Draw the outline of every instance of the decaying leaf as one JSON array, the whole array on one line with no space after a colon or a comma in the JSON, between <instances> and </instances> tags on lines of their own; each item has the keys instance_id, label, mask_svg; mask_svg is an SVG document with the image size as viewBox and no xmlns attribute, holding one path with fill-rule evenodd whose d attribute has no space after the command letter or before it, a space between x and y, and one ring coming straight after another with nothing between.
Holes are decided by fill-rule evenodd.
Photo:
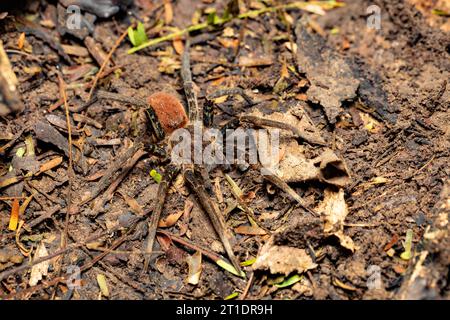
<instances>
[{"instance_id":1,"label":"decaying leaf","mask_svg":"<svg viewBox=\"0 0 450 320\"><path fill-rule=\"evenodd\" d=\"M237 234L252 235L266 235L267 233L265 230L257 226L250 226L242 225L234 229Z\"/></svg>"},{"instance_id":2,"label":"decaying leaf","mask_svg":"<svg viewBox=\"0 0 450 320\"><path fill-rule=\"evenodd\" d=\"M354 252L355 250L355 246L351 238L347 236L343 233L344 225L344 221L348 213L348 208L344 198L344 190L340 188L338 192L330 188L326 188L324 192L324 199L320 205L317 211L323 215L324 223L324 235L332 235L336 236L339 240L341 245L346 248Z\"/></svg>"},{"instance_id":3,"label":"decaying leaf","mask_svg":"<svg viewBox=\"0 0 450 320\"><path fill-rule=\"evenodd\" d=\"M31 272L29 283L30 286L35 286L43 277L47 275L50 262L51 261L47 260L37 264L32 267ZM40 258L47 256L48 254L47 250L43 242L42 241L39 245L33 258L33 262L39 259Z\"/></svg>"},{"instance_id":4,"label":"decaying leaf","mask_svg":"<svg viewBox=\"0 0 450 320\"><path fill-rule=\"evenodd\" d=\"M300 69L305 72L307 77L311 84L307 92L308 97L310 101L321 104L330 123L336 123L336 117L341 113L341 106L342 102L355 99L360 82L354 75L352 70L346 60L325 45L323 40L318 36L307 31L307 21L300 22L296 28L297 44L297 57Z\"/></svg>"},{"instance_id":5,"label":"decaying leaf","mask_svg":"<svg viewBox=\"0 0 450 320\"><path fill-rule=\"evenodd\" d=\"M280 134L280 148L284 150L284 156L280 157L280 161L276 173L280 178L289 183L302 182L316 180L340 187L344 187L351 183L351 179L350 174L346 164L342 158L338 157L334 151L327 147L327 143L322 137L319 131L315 126L302 106L304 102L295 101L284 105L279 106L276 111L260 106L249 112L249 116L252 116L287 125L286 129L282 128ZM296 140L306 141L310 144L322 146L322 153L315 158L309 159L306 156L306 148ZM273 127L263 126L270 132L274 130Z\"/></svg>"},{"instance_id":6,"label":"decaying leaf","mask_svg":"<svg viewBox=\"0 0 450 320\"><path fill-rule=\"evenodd\" d=\"M170 227L176 224L176 223L182 215L183 215L184 211L181 211L171 214L164 218L159 221L158 226L159 227L166 227L164 228Z\"/></svg>"},{"instance_id":7,"label":"decaying leaf","mask_svg":"<svg viewBox=\"0 0 450 320\"><path fill-rule=\"evenodd\" d=\"M193 285L197 285L199 281L202 269L202 256L201 252L198 251L192 255L187 257L187 261L189 269L187 280L188 283Z\"/></svg>"},{"instance_id":8,"label":"decaying leaf","mask_svg":"<svg viewBox=\"0 0 450 320\"><path fill-rule=\"evenodd\" d=\"M141 205L133 198L124 193L121 192L120 194L121 194L127 204L133 212L134 213L139 215L143 215L144 213L144 211Z\"/></svg>"},{"instance_id":9,"label":"decaying leaf","mask_svg":"<svg viewBox=\"0 0 450 320\"><path fill-rule=\"evenodd\" d=\"M272 241L268 241L262 248L253 266L253 270L268 270L273 274L282 273L280 274L288 275L293 272L301 273L314 268L317 266L313 261L311 257L305 249L303 249L285 246L274 245Z\"/></svg>"}]
</instances>

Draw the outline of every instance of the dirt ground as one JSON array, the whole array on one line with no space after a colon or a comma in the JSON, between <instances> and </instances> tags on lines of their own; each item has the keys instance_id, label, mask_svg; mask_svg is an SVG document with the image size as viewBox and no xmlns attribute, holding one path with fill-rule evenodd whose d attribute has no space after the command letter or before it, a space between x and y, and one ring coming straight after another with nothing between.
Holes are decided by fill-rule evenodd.
<instances>
[{"instance_id":1,"label":"dirt ground","mask_svg":"<svg viewBox=\"0 0 450 320\"><path fill-rule=\"evenodd\" d=\"M194 191L179 174L172 183L165 202L148 272L144 272L144 252L151 214L158 199L158 182L148 172L167 173L167 162L150 153L127 153L139 139L150 142L153 137L144 111L135 105L103 99L87 105L90 86L104 59L110 72L101 76L95 88L145 100L157 90L169 93L187 105L180 73L184 36L129 54L132 43L125 37L109 60L106 56L134 21L143 21L149 40L175 31L206 20L211 8L223 14L229 0L135 1L134 5L112 17L95 21L91 36L95 49L88 49L86 37L73 35L58 26L56 1L28 1L24 9L7 8L8 15L0 19L0 37L17 79L23 110L0 116L0 297L12 299L308 299L448 299L449 295L448 193L450 136L450 50L449 7L446 1L403 0L341 1L346 5L322 11L320 5L304 10L288 8L231 21L190 33L192 75L200 106L217 90L240 87L255 103L250 107L243 97L231 94L213 99L214 127L220 127L239 116L261 112L268 118L276 112L282 117L292 108L304 111L315 133L327 143L325 147L296 138L286 149L286 160L292 147L309 163L330 149L345 176L343 183L332 180L335 173L320 167L322 176L286 181L304 201L302 206L276 185L263 177L256 166L216 168L209 173L216 202L232 235L233 250L247 276L241 278L221 268L213 257L230 258ZM239 13L284 5L284 1L240 1ZM367 8L375 4L381 11L379 28L369 28ZM62 92L66 91L73 149L70 157L69 138ZM421 268L435 270L424 275L426 285L412 287ZM82 279L73 287L67 281L79 267ZM19 212L19 227L9 230L12 212ZM30 267L26 264L53 253L51 260ZM236 197L226 175L237 184L244 194ZM250 208L256 221L247 217L246 207ZM406 254L409 240L412 244L412 257ZM149 216L132 223L144 212ZM64 78L64 90L57 76Z\"/></svg>"}]
</instances>

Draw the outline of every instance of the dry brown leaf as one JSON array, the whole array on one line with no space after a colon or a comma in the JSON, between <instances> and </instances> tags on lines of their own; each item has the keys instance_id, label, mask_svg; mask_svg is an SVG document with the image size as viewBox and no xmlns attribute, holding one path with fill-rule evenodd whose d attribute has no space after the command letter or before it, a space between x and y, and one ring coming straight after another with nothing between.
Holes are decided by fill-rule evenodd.
<instances>
[{"instance_id":1,"label":"dry brown leaf","mask_svg":"<svg viewBox=\"0 0 450 320\"><path fill-rule=\"evenodd\" d=\"M168 215L167 217L160 220L158 224L158 227L162 227L162 228L166 227L170 227L174 225L175 225L179 218L183 215L184 211L179 211L179 212Z\"/></svg>"},{"instance_id":2,"label":"dry brown leaf","mask_svg":"<svg viewBox=\"0 0 450 320\"><path fill-rule=\"evenodd\" d=\"M181 38L177 38L173 39L172 43L176 53L180 55L182 55L184 51L184 46L183 42Z\"/></svg>"},{"instance_id":3,"label":"dry brown leaf","mask_svg":"<svg viewBox=\"0 0 450 320\"><path fill-rule=\"evenodd\" d=\"M35 286L43 277L47 275L50 262L51 261L47 260L33 266L31 270L31 273L29 283L30 286ZM48 254L47 250L43 242L42 241L39 245L33 258L33 262L39 259L40 258L47 256Z\"/></svg>"},{"instance_id":4,"label":"dry brown leaf","mask_svg":"<svg viewBox=\"0 0 450 320\"><path fill-rule=\"evenodd\" d=\"M120 193L123 198L127 204L133 212L134 213L138 215L143 215L144 213L144 211L142 207L135 199L130 197L124 193Z\"/></svg>"},{"instance_id":5,"label":"dry brown leaf","mask_svg":"<svg viewBox=\"0 0 450 320\"><path fill-rule=\"evenodd\" d=\"M330 188L326 188L324 192L324 199L317 209L323 216L324 222L324 233L327 235L332 235L336 236L340 240L340 244L344 247L354 252L355 250L355 246L351 238L347 236L343 233L344 226L344 222L348 213L348 208L344 196L344 190L340 188L337 192Z\"/></svg>"},{"instance_id":6,"label":"dry brown leaf","mask_svg":"<svg viewBox=\"0 0 450 320\"><path fill-rule=\"evenodd\" d=\"M193 285L197 285L199 281L202 269L202 256L201 252L198 251L192 255L187 257L186 260L188 264L189 270L187 280L188 283Z\"/></svg>"},{"instance_id":7,"label":"dry brown leaf","mask_svg":"<svg viewBox=\"0 0 450 320\"><path fill-rule=\"evenodd\" d=\"M166 24L170 24L172 22L173 18L173 10L171 2L171 0L164 0L164 10L165 22Z\"/></svg>"},{"instance_id":8,"label":"dry brown leaf","mask_svg":"<svg viewBox=\"0 0 450 320\"><path fill-rule=\"evenodd\" d=\"M165 251L165 252L169 250L170 246L172 243L172 241L170 237L164 234L158 234L156 237L158 242L160 245L163 251Z\"/></svg>"},{"instance_id":9,"label":"dry brown leaf","mask_svg":"<svg viewBox=\"0 0 450 320\"><path fill-rule=\"evenodd\" d=\"M250 226L242 225L234 229L237 234L252 235L266 235L267 233L266 231L259 227L254 226Z\"/></svg>"},{"instance_id":10,"label":"dry brown leaf","mask_svg":"<svg viewBox=\"0 0 450 320\"><path fill-rule=\"evenodd\" d=\"M295 271L295 272L302 273L313 268L317 267L310 256L305 249L301 249L287 246L276 246L270 241L264 245L257 257L256 261L253 265L253 270L268 270L273 274L277 274L279 273L287 275Z\"/></svg>"}]
</instances>

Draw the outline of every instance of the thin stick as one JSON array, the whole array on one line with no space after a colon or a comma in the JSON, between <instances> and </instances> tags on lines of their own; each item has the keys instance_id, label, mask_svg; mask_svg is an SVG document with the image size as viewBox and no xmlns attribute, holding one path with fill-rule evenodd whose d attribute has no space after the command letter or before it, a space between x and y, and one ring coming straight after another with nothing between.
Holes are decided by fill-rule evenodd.
<instances>
[{"instance_id":1,"label":"thin stick","mask_svg":"<svg viewBox=\"0 0 450 320\"><path fill-rule=\"evenodd\" d=\"M105 192L104 196L93 206L94 214L101 208L102 208L105 202L111 199L115 191L119 185L128 174L138 161L141 157L147 154L144 150L138 149L134 155L125 163L121 173L117 177L111 184Z\"/></svg>"},{"instance_id":2,"label":"thin stick","mask_svg":"<svg viewBox=\"0 0 450 320\"><path fill-rule=\"evenodd\" d=\"M219 255L207 249L195 244L188 240L184 239L169 232L162 230L157 230L157 233L162 234L168 237L173 241L178 243L192 250L201 252L202 254L210 259L216 263L217 261L221 260L225 261L226 259Z\"/></svg>"},{"instance_id":3,"label":"thin stick","mask_svg":"<svg viewBox=\"0 0 450 320\"><path fill-rule=\"evenodd\" d=\"M138 148L137 143L129 148L121 155L115 160L108 170L102 177L99 181L94 189L89 196L85 199L83 199L79 205L81 206L89 202L99 195L99 194L109 186L114 177L116 172L122 168L124 163L129 160L130 157L135 153Z\"/></svg>"},{"instance_id":4,"label":"thin stick","mask_svg":"<svg viewBox=\"0 0 450 320\"><path fill-rule=\"evenodd\" d=\"M245 288L242 294L239 299L240 300L245 300L252 285L254 280L254 272L252 272Z\"/></svg>"},{"instance_id":5,"label":"thin stick","mask_svg":"<svg viewBox=\"0 0 450 320\"><path fill-rule=\"evenodd\" d=\"M64 228L64 232L63 237L61 240L61 247L65 248L67 244L67 237L69 221L69 217L71 212L72 201L72 197L73 177L74 173L73 169L72 131L70 120L70 116L69 112L66 92L65 87L65 83L60 73L58 73L58 77L60 90L60 95L62 96L65 110L66 121L68 133L68 151L69 155L68 176L68 181L67 206Z\"/></svg>"},{"instance_id":6,"label":"thin stick","mask_svg":"<svg viewBox=\"0 0 450 320\"><path fill-rule=\"evenodd\" d=\"M315 216L319 216L319 214L317 213L312 209L308 207L304 201L289 185L276 175L274 174L267 174L262 176L264 177L264 178L285 192L289 195L295 200L307 211Z\"/></svg>"},{"instance_id":7,"label":"thin stick","mask_svg":"<svg viewBox=\"0 0 450 320\"><path fill-rule=\"evenodd\" d=\"M116 49L117 49L123 40L127 35L129 30L125 30L117 40L112 48L106 57L95 77L91 88L89 92L88 99L88 101L90 101L92 97L94 91L96 87L98 81L100 77L103 72Z\"/></svg>"}]
</instances>

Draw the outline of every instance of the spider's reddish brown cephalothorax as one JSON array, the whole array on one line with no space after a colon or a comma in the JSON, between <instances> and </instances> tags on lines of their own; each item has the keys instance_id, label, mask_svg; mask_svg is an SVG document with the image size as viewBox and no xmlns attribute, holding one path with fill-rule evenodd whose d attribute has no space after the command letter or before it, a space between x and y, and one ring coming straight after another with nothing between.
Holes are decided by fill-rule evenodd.
<instances>
[{"instance_id":1,"label":"spider's reddish brown cephalothorax","mask_svg":"<svg viewBox=\"0 0 450 320\"><path fill-rule=\"evenodd\" d=\"M175 130L184 127L188 124L189 120L184 107L178 99L172 95L164 92L156 92L148 97L148 102L155 112L158 119L165 133L168 134L172 133Z\"/></svg>"}]
</instances>

